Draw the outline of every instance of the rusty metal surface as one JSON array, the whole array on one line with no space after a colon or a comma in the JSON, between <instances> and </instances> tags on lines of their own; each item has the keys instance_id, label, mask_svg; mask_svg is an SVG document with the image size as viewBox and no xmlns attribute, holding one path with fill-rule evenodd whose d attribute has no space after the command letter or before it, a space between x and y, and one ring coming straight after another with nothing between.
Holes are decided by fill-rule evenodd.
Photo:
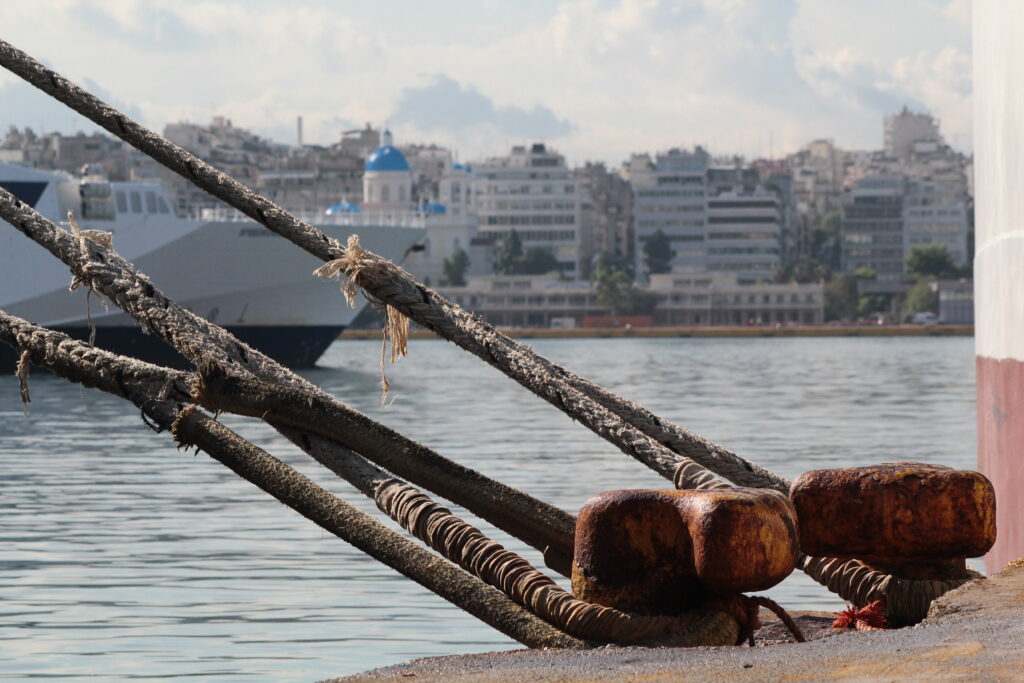
<instances>
[{"instance_id":1,"label":"rusty metal surface","mask_svg":"<svg viewBox=\"0 0 1024 683\"><path fill-rule=\"evenodd\" d=\"M673 614L700 604L710 592L730 594L762 590L777 584L794 570L798 550L795 514L787 498L771 490L738 488L706 491L666 491L632 490L601 493L587 501L578 516L573 573L573 592L579 599L644 614Z\"/></svg>"},{"instance_id":2,"label":"rusty metal surface","mask_svg":"<svg viewBox=\"0 0 1024 683\"><path fill-rule=\"evenodd\" d=\"M941 565L928 565L931 561L984 555L995 541L995 498L991 483L980 473L918 463L888 463L867 467L811 471L803 474L793 484L790 495L798 516L801 549L809 555L854 558L884 566L890 563L924 563L920 566L941 569Z\"/></svg>"}]
</instances>

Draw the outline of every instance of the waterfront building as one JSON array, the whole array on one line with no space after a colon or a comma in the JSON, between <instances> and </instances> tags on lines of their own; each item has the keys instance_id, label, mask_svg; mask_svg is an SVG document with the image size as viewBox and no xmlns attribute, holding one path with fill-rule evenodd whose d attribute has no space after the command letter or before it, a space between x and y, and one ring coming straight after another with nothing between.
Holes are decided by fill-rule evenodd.
<instances>
[{"instance_id":1,"label":"waterfront building","mask_svg":"<svg viewBox=\"0 0 1024 683\"><path fill-rule=\"evenodd\" d=\"M669 273L651 275L650 290L658 295L658 302L654 310L654 319L656 325L704 325L819 324L824 321L824 286L820 283L798 284L794 283L778 284L763 283L745 284L737 275L730 273L696 276Z\"/></svg>"},{"instance_id":2,"label":"waterfront building","mask_svg":"<svg viewBox=\"0 0 1024 683\"><path fill-rule=\"evenodd\" d=\"M421 281L431 286L443 286L452 284L446 281L445 262L454 258L457 251L462 250L468 258L468 267L464 275L469 277L490 275L493 270L493 254L494 244L491 239L479 238L473 168L459 164L450 164L441 174L438 184L438 195L436 199L421 201L417 208L424 216L427 233L420 250L410 254L404 267Z\"/></svg>"},{"instance_id":3,"label":"waterfront building","mask_svg":"<svg viewBox=\"0 0 1024 683\"><path fill-rule=\"evenodd\" d=\"M778 195L759 186L751 191L729 191L707 198L706 272L734 273L740 282L770 281L777 266L781 265L782 209Z\"/></svg>"},{"instance_id":4,"label":"waterfront building","mask_svg":"<svg viewBox=\"0 0 1024 683\"><path fill-rule=\"evenodd\" d=\"M903 255L909 254L914 247L932 245L943 245L952 257L955 265L961 267L968 263L972 255L968 253L968 217L965 202L957 196L941 192L937 182L911 181L907 186L903 211Z\"/></svg>"},{"instance_id":5,"label":"waterfront building","mask_svg":"<svg viewBox=\"0 0 1024 683\"><path fill-rule=\"evenodd\" d=\"M639 280L644 281L649 276L644 259L644 245L659 230L667 236L674 254L669 267L674 272L704 272L706 268L707 175L709 156L700 146L691 152L675 148L656 155L653 160L648 154L634 154L624 166L622 176L631 183L633 194L633 210L635 271Z\"/></svg>"},{"instance_id":6,"label":"waterfront building","mask_svg":"<svg viewBox=\"0 0 1024 683\"><path fill-rule=\"evenodd\" d=\"M582 236L581 241L581 263L592 266L595 258L602 254L623 261L633 262L633 213L632 208L633 194L629 183L617 173L609 171L603 163L586 162L584 166L574 171L580 182L582 200L581 209ZM581 278L587 279L591 273L585 268Z\"/></svg>"},{"instance_id":7,"label":"waterfront building","mask_svg":"<svg viewBox=\"0 0 1024 683\"><path fill-rule=\"evenodd\" d=\"M906 179L900 176L873 176L862 178L854 182L851 192L844 200L842 208L841 237L842 252L841 256L842 270L847 272L860 268L868 268L876 272L879 280L900 280L904 267L903 207Z\"/></svg>"},{"instance_id":8,"label":"waterfront building","mask_svg":"<svg viewBox=\"0 0 1024 683\"><path fill-rule=\"evenodd\" d=\"M822 284L743 284L735 274L692 275L667 273L651 275L649 291L658 297L651 319L655 325L719 325L818 324L824 321L824 290ZM596 293L587 283L561 280L553 274L535 276L509 276L471 277L464 287L442 287L439 291L443 296L474 312L496 326L569 328L582 326L588 318L607 315L608 311L600 306Z\"/></svg>"},{"instance_id":9,"label":"waterfront building","mask_svg":"<svg viewBox=\"0 0 1024 683\"><path fill-rule=\"evenodd\" d=\"M563 156L539 143L528 146L515 146L508 155L489 159L474 166L480 237L487 237L496 245L505 239L512 230L516 231L525 250L537 247L555 256L561 277L576 280L582 271L580 264L580 224L581 202L578 180L567 167Z\"/></svg>"},{"instance_id":10,"label":"waterfront building","mask_svg":"<svg viewBox=\"0 0 1024 683\"><path fill-rule=\"evenodd\" d=\"M957 280L939 280L932 283L931 287L937 296L938 304L938 318L940 322L952 324L968 324L973 325L975 321L974 312L974 284L972 280L965 279Z\"/></svg>"}]
</instances>

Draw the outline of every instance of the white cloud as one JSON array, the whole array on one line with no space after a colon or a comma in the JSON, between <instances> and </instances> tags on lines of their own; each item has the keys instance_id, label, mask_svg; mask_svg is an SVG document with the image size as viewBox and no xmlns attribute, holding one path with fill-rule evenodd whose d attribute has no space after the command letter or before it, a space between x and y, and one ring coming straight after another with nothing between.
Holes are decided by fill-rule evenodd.
<instances>
[{"instance_id":1,"label":"white cloud","mask_svg":"<svg viewBox=\"0 0 1024 683\"><path fill-rule=\"evenodd\" d=\"M329 141L349 122L404 120L407 130L395 130L400 139L434 135L460 148L463 159L495 153L526 136L548 135L574 162L594 157L616 163L633 151L702 143L720 153L766 154L771 138L776 152L795 148L813 138L827 136L848 147L879 147L882 116L904 103L926 108L941 118L947 137L965 147L970 145L970 7L967 1L881 0L567 0L559 4L518 2L433 6L309 1L286 4L264 0L6 0L0 7L6 38L76 80L92 77L122 101L134 103L148 125L157 128L184 117L203 122L216 112L261 132L294 130L295 117L303 114L308 140ZM471 127L441 126L426 113L409 111L417 92L426 107L438 73L455 83L463 103L486 103Z\"/></svg>"}]
</instances>

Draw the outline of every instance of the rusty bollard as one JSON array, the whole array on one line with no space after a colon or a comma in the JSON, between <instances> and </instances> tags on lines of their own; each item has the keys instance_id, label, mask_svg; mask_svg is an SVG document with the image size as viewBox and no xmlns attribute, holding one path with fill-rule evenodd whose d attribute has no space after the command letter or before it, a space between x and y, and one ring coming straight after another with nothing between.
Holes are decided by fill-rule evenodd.
<instances>
[{"instance_id":1,"label":"rusty bollard","mask_svg":"<svg viewBox=\"0 0 1024 683\"><path fill-rule=\"evenodd\" d=\"M674 615L702 604L711 595L727 596L769 588L782 580L794 570L798 552L796 518L790 502L780 493L763 489L734 488L709 490L627 490L602 493L588 500L578 514L572 577L573 595L582 600L645 615Z\"/></svg>"},{"instance_id":2,"label":"rusty bollard","mask_svg":"<svg viewBox=\"0 0 1024 683\"><path fill-rule=\"evenodd\" d=\"M911 462L899 462L866 467L811 471L803 474L792 485L790 496L797 513L801 548L808 555L856 559L873 568L901 579L955 579L967 577L966 558L984 555L995 542L995 499L993 487L986 477L976 472Z\"/></svg>"}]
</instances>

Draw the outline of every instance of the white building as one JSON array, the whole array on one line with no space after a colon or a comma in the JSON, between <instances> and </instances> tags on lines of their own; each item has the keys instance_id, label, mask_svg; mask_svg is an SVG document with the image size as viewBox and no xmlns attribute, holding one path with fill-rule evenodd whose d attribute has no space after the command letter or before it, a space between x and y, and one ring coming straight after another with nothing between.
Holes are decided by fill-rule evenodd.
<instances>
[{"instance_id":1,"label":"white building","mask_svg":"<svg viewBox=\"0 0 1024 683\"><path fill-rule=\"evenodd\" d=\"M653 160L646 154L634 154L623 168L623 176L633 185L634 249L637 276L642 279L647 275L644 245L659 230L667 236L675 253L670 265L672 272L704 272L706 265L706 173L709 159L707 153L699 147L692 152L676 149L660 154Z\"/></svg>"},{"instance_id":2,"label":"white building","mask_svg":"<svg viewBox=\"0 0 1024 683\"><path fill-rule=\"evenodd\" d=\"M408 162L402 152L393 146L391 132L387 129L382 136L382 146L373 152L367 160L363 177L363 210L388 212L409 210L415 200L412 194L413 175Z\"/></svg>"},{"instance_id":3,"label":"white building","mask_svg":"<svg viewBox=\"0 0 1024 683\"><path fill-rule=\"evenodd\" d=\"M783 223L781 202L775 193L759 188L753 192L728 192L707 199L706 268L708 272L734 273L741 282L771 281L776 267L781 264L781 244Z\"/></svg>"},{"instance_id":4,"label":"white building","mask_svg":"<svg viewBox=\"0 0 1024 683\"><path fill-rule=\"evenodd\" d=\"M516 231L525 249L540 248L552 254L557 261L560 274L569 279L578 279L580 271L580 208L579 183L565 164L564 157L539 142L528 147L514 146L509 155L490 159L475 166L475 187L480 235L489 237L498 245L512 230Z\"/></svg>"}]
</instances>

